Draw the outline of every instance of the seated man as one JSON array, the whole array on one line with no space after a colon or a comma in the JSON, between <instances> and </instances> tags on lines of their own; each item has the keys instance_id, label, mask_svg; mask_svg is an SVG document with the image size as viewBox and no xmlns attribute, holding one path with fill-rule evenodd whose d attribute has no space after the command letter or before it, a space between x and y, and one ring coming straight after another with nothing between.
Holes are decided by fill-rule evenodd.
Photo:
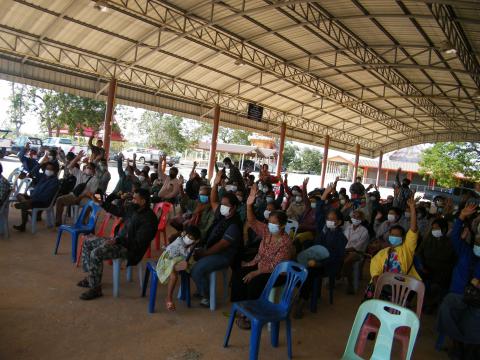
<instances>
[{"instance_id":1,"label":"seated man","mask_svg":"<svg viewBox=\"0 0 480 360\"><path fill-rule=\"evenodd\" d=\"M124 226L116 235L114 238L97 237L94 235L89 236L84 242L82 250L83 271L90 273L87 277L79 282L77 286L90 288L79 297L83 300L91 300L96 298L102 296L101 283L103 271L103 262L106 260L120 258L127 259L127 266L135 266L141 261L144 255L156 233L158 219L150 208L150 195L148 191L143 189L137 189L134 194L132 204L125 207L117 207L108 202L104 203L103 208L108 212L116 216L123 218Z\"/></svg>"},{"instance_id":2,"label":"seated man","mask_svg":"<svg viewBox=\"0 0 480 360\"><path fill-rule=\"evenodd\" d=\"M183 182L177 177L178 173L178 169L175 167L171 167L168 176L165 174L165 170L161 163L163 162L159 160L158 170L159 178L163 184L161 189L158 194L160 201L168 201L174 203L175 199L180 193L180 187L183 186ZM166 158L164 155L163 159L166 163Z\"/></svg>"},{"instance_id":3,"label":"seated man","mask_svg":"<svg viewBox=\"0 0 480 360\"><path fill-rule=\"evenodd\" d=\"M95 194L98 188L98 180L95 175L96 165L90 162L86 164L84 172L75 166L84 155L84 151L80 151L78 155L72 160L68 166L70 172L77 180L73 191L68 194L58 197L56 204L56 226L60 226L62 223L62 218L64 206L82 204L87 201L86 196L88 194Z\"/></svg>"},{"instance_id":4,"label":"seated man","mask_svg":"<svg viewBox=\"0 0 480 360\"><path fill-rule=\"evenodd\" d=\"M123 163L124 157L120 152L117 159L117 169L119 177L117 184L112 193L108 195L107 200L109 202L121 198L122 194L128 193L132 192L134 184L139 184L138 178L135 175L133 166L131 166L127 159L127 165L124 171L123 167ZM134 159L136 158L136 154L134 154Z\"/></svg>"},{"instance_id":5,"label":"seated man","mask_svg":"<svg viewBox=\"0 0 480 360\"><path fill-rule=\"evenodd\" d=\"M209 307L209 275L213 272L227 267L231 265L243 243L242 234L242 225L237 212L238 200L234 193L229 192L224 194L219 203L218 198L218 185L220 184L223 172L219 171L215 179L214 185L211 192L210 202L212 209L215 213L215 220L207 236L205 247L196 251L194 256L197 261L192 268L191 275L202 298L201 303L202 306Z\"/></svg>"},{"instance_id":6,"label":"seated man","mask_svg":"<svg viewBox=\"0 0 480 360\"><path fill-rule=\"evenodd\" d=\"M28 173L33 171L33 170L38 164L39 163L37 159L37 151L34 149L30 149L30 143L27 143L25 147L19 152L17 156L22 164L23 169L21 170L25 173Z\"/></svg>"},{"instance_id":7,"label":"seated man","mask_svg":"<svg viewBox=\"0 0 480 360\"><path fill-rule=\"evenodd\" d=\"M38 180L37 186L32 191L30 195L18 194L17 197L18 202L15 205L15 209L22 209L22 223L19 225L14 225L13 228L21 232L25 232L25 226L28 220L28 210L35 208L44 208L49 206L58 190L60 183L58 179L58 167L55 162L48 161L48 157L43 157L42 161L32 170ZM41 167L46 164L45 170L42 174L40 171Z\"/></svg>"}]
</instances>

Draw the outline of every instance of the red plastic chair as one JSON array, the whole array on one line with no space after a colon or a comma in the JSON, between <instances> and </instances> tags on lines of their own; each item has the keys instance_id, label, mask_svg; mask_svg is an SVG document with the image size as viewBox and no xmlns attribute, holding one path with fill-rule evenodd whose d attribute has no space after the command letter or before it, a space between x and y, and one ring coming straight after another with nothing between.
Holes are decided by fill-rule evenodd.
<instances>
[{"instance_id":1,"label":"red plastic chair","mask_svg":"<svg viewBox=\"0 0 480 360\"><path fill-rule=\"evenodd\" d=\"M100 237L104 236L107 225L109 222L113 217L110 213L106 213L101 224L97 233L96 232L96 236ZM81 254L84 242L86 235L82 234L79 238L79 245L77 249L77 258L76 267L79 267L81 260Z\"/></svg>"},{"instance_id":2,"label":"red plastic chair","mask_svg":"<svg viewBox=\"0 0 480 360\"><path fill-rule=\"evenodd\" d=\"M164 244L167 245L167 237L166 230L168 222L168 216L174 205L168 202L167 202L157 203L153 210L160 208L161 209L159 219L157 230L154 240L155 240L155 246L156 250L160 250L160 234L163 234ZM150 258L152 257L151 252L151 245L147 250L145 257Z\"/></svg>"},{"instance_id":3,"label":"red plastic chair","mask_svg":"<svg viewBox=\"0 0 480 360\"><path fill-rule=\"evenodd\" d=\"M159 216L159 214L161 210L164 203L162 202L158 202L160 203L156 203L153 208L153 211L158 218Z\"/></svg>"},{"instance_id":4,"label":"red plastic chair","mask_svg":"<svg viewBox=\"0 0 480 360\"><path fill-rule=\"evenodd\" d=\"M374 299L379 299L383 289L386 285L391 287L391 302L406 308L409 297L412 292L416 292L416 315L420 319L423 303L425 290L425 286L423 282L413 277L394 273L388 272L382 274L378 279L375 289ZM367 338L370 333L377 334L380 326L380 322L376 317L369 315L366 319L361 329L358 339L355 352L359 355L363 354L365 349ZM399 327L395 333L395 340L400 341L402 348L402 358L406 359L409 344L410 328L406 327Z\"/></svg>"}]
</instances>

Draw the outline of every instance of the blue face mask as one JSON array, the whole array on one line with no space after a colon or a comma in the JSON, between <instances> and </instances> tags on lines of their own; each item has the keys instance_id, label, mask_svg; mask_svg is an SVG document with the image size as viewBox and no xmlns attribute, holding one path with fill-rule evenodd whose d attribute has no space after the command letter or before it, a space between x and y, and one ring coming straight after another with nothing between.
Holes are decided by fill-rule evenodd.
<instances>
[{"instance_id":1,"label":"blue face mask","mask_svg":"<svg viewBox=\"0 0 480 360\"><path fill-rule=\"evenodd\" d=\"M474 245L473 248L474 255L477 257L480 257L480 245Z\"/></svg>"},{"instance_id":2,"label":"blue face mask","mask_svg":"<svg viewBox=\"0 0 480 360\"><path fill-rule=\"evenodd\" d=\"M280 226L278 224L268 223L268 228L270 233L274 235L278 234L280 231Z\"/></svg>"},{"instance_id":3,"label":"blue face mask","mask_svg":"<svg viewBox=\"0 0 480 360\"><path fill-rule=\"evenodd\" d=\"M389 243L393 246L397 246L402 244L403 241L402 238L403 237L395 236L390 235L388 238Z\"/></svg>"},{"instance_id":4,"label":"blue face mask","mask_svg":"<svg viewBox=\"0 0 480 360\"><path fill-rule=\"evenodd\" d=\"M209 199L208 195L199 195L199 199L200 203L204 204L208 203Z\"/></svg>"}]
</instances>

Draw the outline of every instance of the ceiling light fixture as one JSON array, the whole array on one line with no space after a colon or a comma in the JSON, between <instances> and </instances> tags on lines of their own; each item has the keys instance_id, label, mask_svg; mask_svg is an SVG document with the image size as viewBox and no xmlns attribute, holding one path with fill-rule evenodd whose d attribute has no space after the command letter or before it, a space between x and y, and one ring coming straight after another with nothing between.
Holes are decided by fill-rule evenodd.
<instances>
[{"instance_id":1,"label":"ceiling light fixture","mask_svg":"<svg viewBox=\"0 0 480 360\"><path fill-rule=\"evenodd\" d=\"M236 59L234 63L236 64L234 65L240 66L244 66L246 64L244 60L242 59Z\"/></svg>"},{"instance_id":2,"label":"ceiling light fixture","mask_svg":"<svg viewBox=\"0 0 480 360\"><path fill-rule=\"evenodd\" d=\"M108 4L106 1L102 0L94 0L93 3L94 3L93 5L94 9L95 9L101 12L107 12L108 10Z\"/></svg>"},{"instance_id":3,"label":"ceiling light fixture","mask_svg":"<svg viewBox=\"0 0 480 360\"><path fill-rule=\"evenodd\" d=\"M441 43L441 50L446 54L452 55L456 55L457 53L457 49L452 46L449 41L446 40Z\"/></svg>"}]
</instances>

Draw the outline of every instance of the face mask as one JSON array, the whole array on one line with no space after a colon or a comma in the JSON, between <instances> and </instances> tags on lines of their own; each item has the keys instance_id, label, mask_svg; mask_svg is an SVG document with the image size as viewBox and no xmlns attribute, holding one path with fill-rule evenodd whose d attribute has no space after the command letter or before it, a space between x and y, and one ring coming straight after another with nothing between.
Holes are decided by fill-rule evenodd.
<instances>
[{"instance_id":1,"label":"face mask","mask_svg":"<svg viewBox=\"0 0 480 360\"><path fill-rule=\"evenodd\" d=\"M139 176L138 178L140 182L144 182L145 180L145 176Z\"/></svg>"},{"instance_id":2,"label":"face mask","mask_svg":"<svg viewBox=\"0 0 480 360\"><path fill-rule=\"evenodd\" d=\"M45 171L45 175L49 177L54 175L54 171L48 169L46 170Z\"/></svg>"},{"instance_id":3,"label":"face mask","mask_svg":"<svg viewBox=\"0 0 480 360\"><path fill-rule=\"evenodd\" d=\"M204 204L208 203L209 199L208 195L201 194L200 193L199 198L200 203Z\"/></svg>"},{"instance_id":4,"label":"face mask","mask_svg":"<svg viewBox=\"0 0 480 360\"><path fill-rule=\"evenodd\" d=\"M388 238L389 243L393 246L397 246L402 244L402 237L394 236L390 235Z\"/></svg>"},{"instance_id":5,"label":"face mask","mask_svg":"<svg viewBox=\"0 0 480 360\"><path fill-rule=\"evenodd\" d=\"M387 218L389 222L395 222L396 220L396 215L390 214L389 213Z\"/></svg>"},{"instance_id":6,"label":"face mask","mask_svg":"<svg viewBox=\"0 0 480 360\"><path fill-rule=\"evenodd\" d=\"M404 214L405 218L409 219L411 216L410 212L405 212Z\"/></svg>"},{"instance_id":7,"label":"face mask","mask_svg":"<svg viewBox=\"0 0 480 360\"><path fill-rule=\"evenodd\" d=\"M221 215L226 217L227 216L230 214L230 207L225 205L221 205L220 209L220 213Z\"/></svg>"},{"instance_id":8,"label":"face mask","mask_svg":"<svg viewBox=\"0 0 480 360\"><path fill-rule=\"evenodd\" d=\"M358 219L352 218L351 220L352 224L356 226L360 225L362 221Z\"/></svg>"},{"instance_id":9,"label":"face mask","mask_svg":"<svg viewBox=\"0 0 480 360\"><path fill-rule=\"evenodd\" d=\"M92 174L92 170L88 168L86 169L85 170L85 174L90 175Z\"/></svg>"},{"instance_id":10,"label":"face mask","mask_svg":"<svg viewBox=\"0 0 480 360\"><path fill-rule=\"evenodd\" d=\"M267 204L270 203L272 203L274 201L273 197L269 196L267 196L266 199Z\"/></svg>"},{"instance_id":11,"label":"face mask","mask_svg":"<svg viewBox=\"0 0 480 360\"><path fill-rule=\"evenodd\" d=\"M275 235L279 233L280 231L280 225L271 223L269 223L268 226L269 232L273 235Z\"/></svg>"},{"instance_id":12,"label":"face mask","mask_svg":"<svg viewBox=\"0 0 480 360\"><path fill-rule=\"evenodd\" d=\"M237 191L237 186L233 185L226 185L225 188L227 192L233 192Z\"/></svg>"},{"instance_id":13,"label":"face mask","mask_svg":"<svg viewBox=\"0 0 480 360\"><path fill-rule=\"evenodd\" d=\"M343 205L345 204L345 200L341 199L343 200L340 200L340 204Z\"/></svg>"},{"instance_id":14,"label":"face mask","mask_svg":"<svg viewBox=\"0 0 480 360\"><path fill-rule=\"evenodd\" d=\"M480 245L474 245L473 250L474 254L476 257L480 257Z\"/></svg>"},{"instance_id":15,"label":"face mask","mask_svg":"<svg viewBox=\"0 0 480 360\"><path fill-rule=\"evenodd\" d=\"M443 235L441 230L439 229L435 229L437 230L432 230L432 232L431 232L433 237L438 238L442 237L442 235Z\"/></svg>"},{"instance_id":16,"label":"face mask","mask_svg":"<svg viewBox=\"0 0 480 360\"><path fill-rule=\"evenodd\" d=\"M316 207L316 202L311 202L310 204L312 209L315 209Z\"/></svg>"},{"instance_id":17,"label":"face mask","mask_svg":"<svg viewBox=\"0 0 480 360\"><path fill-rule=\"evenodd\" d=\"M375 201L376 199L376 197L372 196L370 198L371 201Z\"/></svg>"},{"instance_id":18,"label":"face mask","mask_svg":"<svg viewBox=\"0 0 480 360\"><path fill-rule=\"evenodd\" d=\"M335 221L327 220L326 223L327 228L330 229L335 229L336 227Z\"/></svg>"},{"instance_id":19,"label":"face mask","mask_svg":"<svg viewBox=\"0 0 480 360\"><path fill-rule=\"evenodd\" d=\"M296 191L292 191L292 195L297 196L301 195L300 194L300 192L299 192L295 190Z\"/></svg>"},{"instance_id":20,"label":"face mask","mask_svg":"<svg viewBox=\"0 0 480 360\"><path fill-rule=\"evenodd\" d=\"M295 200L297 203L301 203L302 201L302 197L301 196L297 196L296 195Z\"/></svg>"},{"instance_id":21,"label":"face mask","mask_svg":"<svg viewBox=\"0 0 480 360\"><path fill-rule=\"evenodd\" d=\"M183 241L186 245L190 245L195 241L187 236L184 236L182 240L183 240Z\"/></svg>"},{"instance_id":22,"label":"face mask","mask_svg":"<svg viewBox=\"0 0 480 360\"><path fill-rule=\"evenodd\" d=\"M265 210L264 213L264 217L267 221L270 215L271 211L267 210Z\"/></svg>"},{"instance_id":23,"label":"face mask","mask_svg":"<svg viewBox=\"0 0 480 360\"><path fill-rule=\"evenodd\" d=\"M37 155L32 155L31 158L33 159L37 159Z\"/></svg>"}]
</instances>

